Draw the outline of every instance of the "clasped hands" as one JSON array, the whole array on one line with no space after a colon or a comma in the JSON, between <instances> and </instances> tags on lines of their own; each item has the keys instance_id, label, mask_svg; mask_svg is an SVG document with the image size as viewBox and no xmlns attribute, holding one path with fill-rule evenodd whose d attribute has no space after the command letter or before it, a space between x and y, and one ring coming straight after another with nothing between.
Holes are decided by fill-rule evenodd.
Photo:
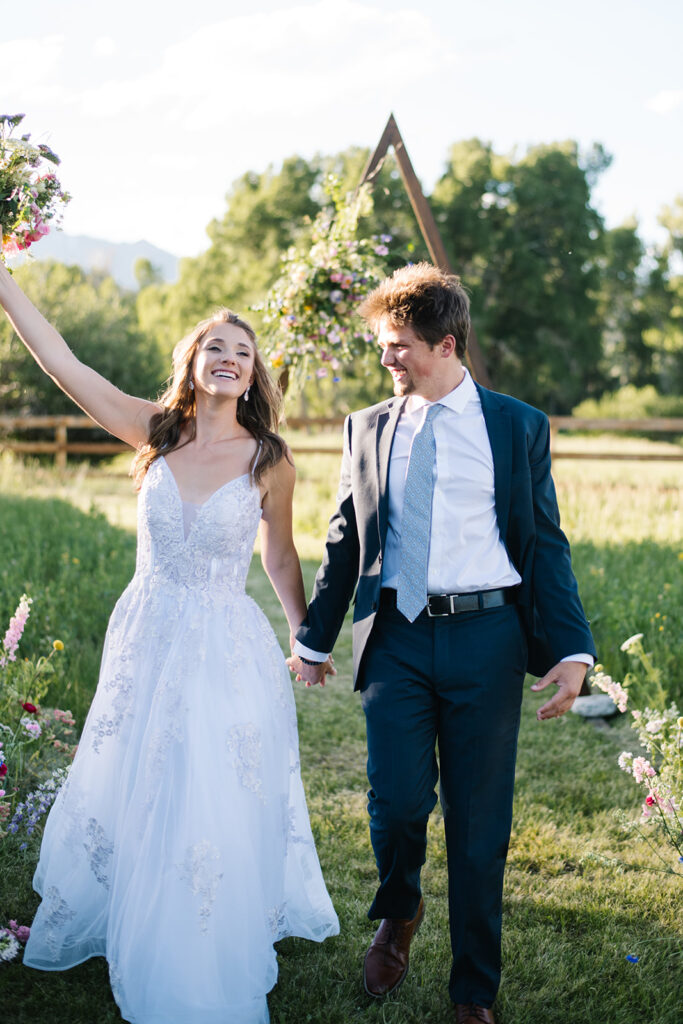
<instances>
[{"instance_id":1,"label":"clasped hands","mask_svg":"<svg viewBox=\"0 0 683 1024\"><path fill-rule=\"evenodd\" d=\"M293 653L294 636L290 634L290 648L293 654L285 660L291 672L295 674L296 681L304 681L306 687L317 685L325 686L325 675L336 676L337 672L331 655L323 662L315 664L304 663L299 656Z\"/></svg>"}]
</instances>

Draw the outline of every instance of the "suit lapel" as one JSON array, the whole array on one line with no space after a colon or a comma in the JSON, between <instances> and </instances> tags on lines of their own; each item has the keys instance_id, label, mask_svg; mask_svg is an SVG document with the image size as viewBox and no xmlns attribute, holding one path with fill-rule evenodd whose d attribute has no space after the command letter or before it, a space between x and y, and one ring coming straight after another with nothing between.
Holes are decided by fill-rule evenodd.
<instances>
[{"instance_id":1,"label":"suit lapel","mask_svg":"<svg viewBox=\"0 0 683 1024\"><path fill-rule=\"evenodd\" d=\"M508 523L511 485L512 450L512 436L510 416L501 406L496 395L477 384L478 391L491 447L494 467L495 508L501 538L505 541Z\"/></svg>"},{"instance_id":2,"label":"suit lapel","mask_svg":"<svg viewBox=\"0 0 683 1024\"><path fill-rule=\"evenodd\" d=\"M377 417L376 436L377 475L378 485L378 524L381 543L386 535L388 519L388 475L391 449L396 428L401 411L406 400L390 400L386 408Z\"/></svg>"}]
</instances>

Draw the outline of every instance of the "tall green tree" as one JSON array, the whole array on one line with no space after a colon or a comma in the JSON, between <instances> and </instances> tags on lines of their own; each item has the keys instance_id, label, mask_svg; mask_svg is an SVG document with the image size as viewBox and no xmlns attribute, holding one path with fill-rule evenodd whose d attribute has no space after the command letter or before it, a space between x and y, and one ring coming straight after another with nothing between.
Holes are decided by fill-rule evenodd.
<instances>
[{"instance_id":1,"label":"tall green tree","mask_svg":"<svg viewBox=\"0 0 683 1024\"><path fill-rule=\"evenodd\" d=\"M651 378L649 383L654 383L660 393L667 395L683 393L683 271L683 196L678 196L672 205L663 209L660 220L667 233L666 241L655 253L644 301L650 324L643 332L643 340L651 359Z\"/></svg>"},{"instance_id":2,"label":"tall green tree","mask_svg":"<svg viewBox=\"0 0 683 1024\"><path fill-rule=\"evenodd\" d=\"M553 412L567 412L577 400L600 387L601 336L597 305L600 276L597 264L603 227L600 217L590 204L590 186L610 160L599 146L582 155L573 141L532 148L519 159L497 155L490 146L475 139L453 145L445 173L435 187L433 201L452 263L472 292L473 315L494 386Z\"/></svg>"}]
</instances>

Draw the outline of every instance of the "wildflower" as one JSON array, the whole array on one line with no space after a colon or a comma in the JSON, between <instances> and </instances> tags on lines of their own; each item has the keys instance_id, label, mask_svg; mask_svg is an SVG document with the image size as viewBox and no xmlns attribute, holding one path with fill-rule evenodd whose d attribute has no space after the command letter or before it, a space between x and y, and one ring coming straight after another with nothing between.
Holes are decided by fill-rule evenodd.
<instances>
[{"instance_id":1,"label":"wildflower","mask_svg":"<svg viewBox=\"0 0 683 1024\"><path fill-rule=\"evenodd\" d=\"M2 929L0 932L0 961L9 962L15 958L20 948L19 943L14 935L8 929Z\"/></svg>"},{"instance_id":2,"label":"wildflower","mask_svg":"<svg viewBox=\"0 0 683 1024\"><path fill-rule=\"evenodd\" d=\"M632 963L638 963L639 961L639 957L635 955L626 955L626 960Z\"/></svg>"},{"instance_id":3,"label":"wildflower","mask_svg":"<svg viewBox=\"0 0 683 1024\"><path fill-rule=\"evenodd\" d=\"M23 593L14 615L11 619L3 641L4 655L0 655L0 667L5 667L7 661L15 661L17 648L24 631L25 625L30 613L30 607L32 600Z\"/></svg>"},{"instance_id":4,"label":"wildflower","mask_svg":"<svg viewBox=\"0 0 683 1024\"><path fill-rule=\"evenodd\" d=\"M683 729L683 716L680 716L677 721L677 725L679 729Z\"/></svg>"},{"instance_id":5,"label":"wildflower","mask_svg":"<svg viewBox=\"0 0 683 1024\"><path fill-rule=\"evenodd\" d=\"M10 920L8 924L8 929L21 943L25 944L30 936L30 928L27 926L19 926L16 920Z\"/></svg>"},{"instance_id":6,"label":"wildflower","mask_svg":"<svg viewBox=\"0 0 683 1024\"><path fill-rule=\"evenodd\" d=\"M642 640L644 635L643 633L637 633L626 639L621 645L619 649L623 652L628 652L632 646L635 646L638 642Z\"/></svg>"},{"instance_id":7,"label":"wildflower","mask_svg":"<svg viewBox=\"0 0 683 1024\"><path fill-rule=\"evenodd\" d=\"M653 735L657 735L665 724L665 719L654 719L646 724L646 730Z\"/></svg>"},{"instance_id":8,"label":"wildflower","mask_svg":"<svg viewBox=\"0 0 683 1024\"><path fill-rule=\"evenodd\" d=\"M38 708L33 704L29 702L23 702L21 706L26 711L30 713L35 714L38 712Z\"/></svg>"},{"instance_id":9,"label":"wildflower","mask_svg":"<svg viewBox=\"0 0 683 1024\"><path fill-rule=\"evenodd\" d=\"M41 734L42 730L40 725L36 720L25 717L20 720L20 723L28 734L37 739Z\"/></svg>"},{"instance_id":10,"label":"wildflower","mask_svg":"<svg viewBox=\"0 0 683 1024\"><path fill-rule=\"evenodd\" d=\"M641 756L633 758L632 770L635 781L639 784L647 777L652 777L657 774L655 770L647 759Z\"/></svg>"},{"instance_id":11,"label":"wildflower","mask_svg":"<svg viewBox=\"0 0 683 1024\"><path fill-rule=\"evenodd\" d=\"M632 771L632 762L633 758L631 753L627 751L623 751L620 755L618 759L618 764L620 768L630 774Z\"/></svg>"},{"instance_id":12,"label":"wildflower","mask_svg":"<svg viewBox=\"0 0 683 1024\"><path fill-rule=\"evenodd\" d=\"M649 808L655 805L656 801L655 795L654 797L652 793L651 793L646 797L645 802Z\"/></svg>"},{"instance_id":13,"label":"wildflower","mask_svg":"<svg viewBox=\"0 0 683 1024\"><path fill-rule=\"evenodd\" d=\"M592 677L592 681L602 690L609 695L621 712L626 710L628 699L628 694L624 688L610 676L601 671L596 671Z\"/></svg>"},{"instance_id":14,"label":"wildflower","mask_svg":"<svg viewBox=\"0 0 683 1024\"><path fill-rule=\"evenodd\" d=\"M64 645L62 641L58 639L53 641L53 649L56 651L63 651L64 649Z\"/></svg>"},{"instance_id":15,"label":"wildflower","mask_svg":"<svg viewBox=\"0 0 683 1024\"><path fill-rule=\"evenodd\" d=\"M0 777L3 777L7 775L8 768L7 767L6 763L3 762L0 766Z\"/></svg>"}]
</instances>

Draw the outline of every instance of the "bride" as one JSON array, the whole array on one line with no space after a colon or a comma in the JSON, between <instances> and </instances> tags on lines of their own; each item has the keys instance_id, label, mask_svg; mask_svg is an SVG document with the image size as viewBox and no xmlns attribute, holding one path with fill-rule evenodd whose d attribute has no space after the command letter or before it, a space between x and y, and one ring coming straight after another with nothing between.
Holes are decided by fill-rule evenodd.
<instances>
[{"instance_id":1,"label":"bride","mask_svg":"<svg viewBox=\"0 0 683 1024\"><path fill-rule=\"evenodd\" d=\"M79 360L26 297L0 261L0 301L21 339L45 372L98 423L137 450L133 472L139 484L137 571L113 611L105 641L100 677L73 766L47 820L34 885L41 897L23 962L41 970L62 970L98 954L107 957L112 989L124 1019L135 1024L265 1024L268 1020L267 993L277 981L275 941L292 934L318 941L338 932L338 921L324 885L312 837L300 775L295 709L288 671L270 624L244 589L255 537L260 524L263 563L293 632L304 618L306 605L300 567L292 538L292 501L295 473L285 442L276 434L278 395L258 354L253 329L234 313L221 309L175 347L171 383L157 404L126 395Z\"/></svg>"}]
</instances>

